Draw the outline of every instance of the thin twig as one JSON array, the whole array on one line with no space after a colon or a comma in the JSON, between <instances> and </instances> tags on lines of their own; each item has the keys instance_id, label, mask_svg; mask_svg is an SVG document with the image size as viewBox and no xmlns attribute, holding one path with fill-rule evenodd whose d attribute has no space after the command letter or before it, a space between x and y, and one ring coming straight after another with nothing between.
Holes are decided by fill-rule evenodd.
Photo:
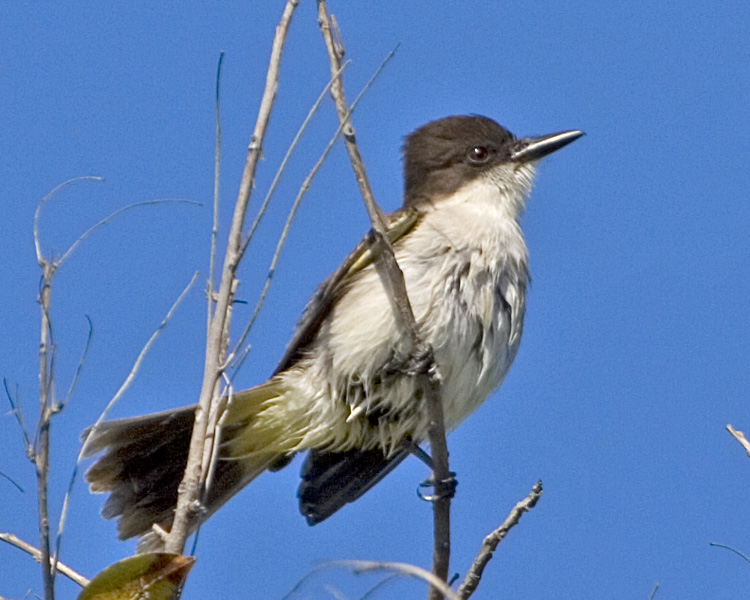
<instances>
[{"instance_id":1,"label":"thin twig","mask_svg":"<svg viewBox=\"0 0 750 600\"><path fill-rule=\"evenodd\" d=\"M405 563L397 562L388 562L353 560L345 561L334 561L331 566L341 566L351 568L356 574L361 574L384 570L391 571L404 575L420 579L428 583L432 587L438 589L440 593L450 600L460 600L459 596L441 579L436 576L432 573L419 567Z\"/></svg>"},{"instance_id":2,"label":"thin twig","mask_svg":"<svg viewBox=\"0 0 750 600\"><path fill-rule=\"evenodd\" d=\"M213 206L213 220L211 234L210 265L206 291L207 309L206 336L210 336L212 318L216 300L214 289L219 222L221 147L221 77L224 54L222 50L217 64L215 107L216 118L215 127L216 134L215 149L214 191ZM220 417L218 403L212 402L210 406L210 411L206 439L204 443L204 457L202 461L201 481L207 482L211 474L214 464L214 460L208 457L218 456L218 445L215 438L217 432L216 425ZM193 541L192 553L196 551L198 540L197 531ZM209 483L204 483L202 493L206 495Z\"/></svg>"},{"instance_id":3,"label":"thin twig","mask_svg":"<svg viewBox=\"0 0 750 600\"><path fill-rule=\"evenodd\" d=\"M59 556L62 536L75 481L82 461L86 455L89 443L95 430L106 418L109 413L131 385L137 375L143 361L153 345L167 325L178 307L196 281L199 273L195 272L187 286L183 290L170 308L168 312L141 350L130 372L121 386L102 412L97 420L89 430L88 435L83 443L74 466L65 496L61 513L56 546L55 561L57 561Z\"/></svg>"},{"instance_id":4,"label":"thin twig","mask_svg":"<svg viewBox=\"0 0 750 600\"><path fill-rule=\"evenodd\" d=\"M262 202L257 214L242 245L241 253L243 257L262 219L266 212L267 208L285 169L304 132L307 128L313 117L317 112L336 78L331 78L319 95L300 126L285 154L266 194ZM342 72L348 65L348 62L341 67L338 73Z\"/></svg>"},{"instance_id":5,"label":"thin twig","mask_svg":"<svg viewBox=\"0 0 750 600\"><path fill-rule=\"evenodd\" d=\"M200 202L183 199L156 199L154 200L142 201L125 206L115 211L92 226L82 234L54 264L56 269L61 267L62 265L85 239L86 239L98 229L110 223L116 217L122 213L138 207L167 203L187 203L202 206Z\"/></svg>"},{"instance_id":6,"label":"thin twig","mask_svg":"<svg viewBox=\"0 0 750 600\"><path fill-rule=\"evenodd\" d=\"M750 557L738 550L730 546L718 543L710 542L709 545L711 546L723 548L729 550L734 553L743 558L746 562L750 563Z\"/></svg>"},{"instance_id":7,"label":"thin twig","mask_svg":"<svg viewBox=\"0 0 750 600\"><path fill-rule=\"evenodd\" d=\"M406 563L350 560L333 561L313 567L298 580L291 589L281 600L288 600L302 588L303 584L320 571L331 568L343 568L351 570L356 574L363 574L383 570L390 571L398 575L403 575L417 578L437 587L449 600L460 600L456 593L452 591L448 585L427 570ZM369 590L362 598L372 595Z\"/></svg>"},{"instance_id":8,"label":"thin twig","mask_svg":"<svg viewBox=\"0 0 750 600\"><path fill-rule=\"evenodd\" d=\"M726 428L730 433L743 447L748 455L750 457L750 443L745 437L742 431L734 429L732 425L728 424Z\"/></svg>"},{"instance_id":9,"label":"thin twig","mask_svg":"<svg viewBox=\"0 0 750 600\"><path fill-rule=\"evenodd\" d=\"M215 146L214 196L213 201L213 218L211 236L210 263L207 290L207 334L210 329L212 315L214 304L214 283L219 223L220 179L221 149L221 86L221 76L224 54L223 50L220 54L217 67L216 84L215 111L216 115L215 132L216 137Z\"/></svg>"},{"instance_id":10,"label":"thin twig","mask_svg":"<svg viewBox=\"0 0 750 600\"><path fill-rule=\"evenodd\" d=\"M221 428L226 413L224 407L232 404L234 395L234 389L229 378L226 373L221 374L224 381L224 390L222 396L223 401L219 403L216 410L209 415L209 421L207 429L207 437L213 436L210 447L205 450L212 452L208 458L204 457L203 467L207 470L201 474L204 485L203 497L207 496L213 485L215 471L219 461L220 448L221 444ZM193 554L195 551L195 545L194 543Z\"/></svg>"},{"instance_id":11,"label":"thin twig","mask_svg":"<svg viewBox=\"0 0 750 600\"><path fill-rule=\"evenodd\" d=\"M423 392L430 421L429 436L433 460L433 477L435 481L435 499L433 503L434 527L433 572L442 582L447 579L450 556L450 496L446 492L446 484L452 476L448 466L448 456L440 388L440 376L431 350L421 339L409 301L403 276L385 232L383 213L377 205L369 185L365 168L356 144L355 135L348 113L340 74L331 89L340 122L344 125L343 135L349 156L372 224L374 239L375 266L391 301L395 321L399 329L407 339L409 355L423 367L416 373L419 385ZM332 76L338 69L343 51L340 33L335 42L331 30L331 21L324 0L318 0L318 20L328 53ZM429 597L433 600L439 600L441 593L434 585L430 590Z\"/></svg>"},{"instance_id":12,"label":"thin twig","mask_svg":"<svg viewBox=\"0 0 750 600\"><path fill-rule=\"evenodd\" d=\"M27 432L20 404L14 400L12 395L8 388L7 378L3 378L4 388L13 413L20 427L24 443L24 450L26 457L33 461L33 455L34 449Z\"/></svg>"},{"instance_id":13,"label":"thin twig","mask_svg":"<svg viewBox=\"0 0 750 600\"><path fill-rule=\"evenodd\" d=\"M289 592L283 596L280 600L288 600L293 597L295 593L301 589L303 584L310 579L317 573L330 567L330 562L322 565L318 565L308 570L302 577L297 580Z\"/></svg>"},{"instance_id":14,"label":"thin twig","mask_svg":"<svg viewBox=\"0 0 750 600\"><path fill-rule=\"evenodd\" d=\"M338 73L343 52L340 33L339 31L335 42L332 30L330 17L324 0L318 0L318 22L328 52L331 74L335 80L331 92L340 121L344 124L343 135L352 166L365 203L372 220L377 222L382 226L384 222L384 215L375 201L361 156L356 144L354 127L347 115L347 105L343 87L342 76Z\"/></svg>"},{"instance_id":15,"label":"thin twig","mask_svg":"<svg viewBox=\"0 0 750 600\"><path fill-rule=\"evenodd\" d=\"M244 343L259 315L276 269L279 258L298 208L303 198L310 188L313 180L331 152L343 128L344 124L340 123L335 132L324 149L319 158L302 183L288 215L284 227L280 236L260 295L249 321L226 362L234 360L233 365L235 370L239 369L247 354L243 354L239 361L234 359L238 351ZM385 58L379 67L365 85L355 99L349 109L349 115L353 112L361 100L380 74L387 63L395 54L395 48ZM329 82L324 93L331 87Z\"/></svg>"},{"instance_id":16,"label":"thin twig","mask_svg":"<svg viewBox=\"0 0 750 600\"><path fill-rule=\"evenodd\" d=\"M42 559L41 551L12 534L8 533L0 533L0 540L16 547L28 553L39 563ZM57 572L61 573L84 588L89 582L89 580L61 562L56 562L56 568Z\"/></svg>"},{"instance_id":17,"label":"thin twig","mask_svg":"<svg viewBox=\"0 0 750 600\"><path fill-rule=\"evenodd\" d=\"M80 359L66 397L64 401L53 407L54 412L59 412L65 405L72 396L74 390L84 363L88 353L92 339L93 327L90 317L86 316L89 326L89 331L83 353ZM52 559L52 572L55 572L60 552L60 546L65 524L68 496L66 495L64 501L63 510L58 525L55 553ZM72 486L74 482L75 474L77 468L77 464L68 489L68 494L72 492Z\"/></svg>"},{"instance_id":18,"label":"thin twig","mask_svg":"<svg viewBox=\"0 0 750 600\"><path fill-rule=\"evenodd\" d=\"M370 588L361 596L360 596L359 600L366 600L370 598L380 590L393 581L399 577L399 573L392 573L386 576Z\"/></svg>"},{"instance_id":19,"label":"thin twig","mask_svg":"<svg viewBox=\"0 0 750 600\"><path fill-rule=\"evenodd\" d=\"M228 237L227 247L215 309L207 338L204 376L190 444L188 459L184 476L180 484L174 521L166 542L166 552L181 553L194 521L201 489L201 477L208 419L211 412L211 403L218 401L218 387L224 362L222 348L226 346L225 336L230 320L229 314L235 286L235 275L239 262L244 223L258 161L261 155L262 145L276 94L282 52L290 22L299 0L287 0L273 43L265 87L250 144Z\"/></svg>"},{"instance_id":20,"label":"thin twig","mask_svg":"<svg viewBox=\"0 0 750 600\"><path fill-rule=\"evenodd\" d=\"M520 520L523 514L535 506L542 494L542 482L538 481L533 487L531 492L526 498L516 504L504 522L484 539L481 548L457 593L461 600L469 598L476 589L481 579L484 570L491 559L496 548L509 532Z\"/></svg>"},{"instance_id":21,"label":"thin twig","mask_svg":"<svg viewBox=\"0 0 750 600\"><path fill-rule=\"evenodd\" d=\"M647 600L653 600L659 588L659 586L658 581L654 586L651 593L650 592L649 599Z\"/></svg>"},{"instance_id":22,"label":"thin twig","mask_svg":"<svg viewBox=\"0 0 750 600\"><path fill-rule=\"evenodd\" d=\"M1 471L0 472L0 477L4 478L5 479L18 489L21 493L25 493L25 491L23 487L13 479L9 476Z\"/></svg>"},{"instance_id":23,"label":"thin twig","mask_svg":"<svg viewBox=\"0 0 750 600\"><path fill-rule=\"evenodd\" d=\"M43 208L49 200L50 200L60 191L69 185L83 181L103 181L103 178L94 176L86 176L71 179L62 183L53 189L48 195L44 197L38 205L35 211L33 226L33 233L37 260L40 265L46 260L42 253L39 232L39 219Z\"/></svg>"},{"instance_id":24,"label":"thin twig","mask_svg":"<svg viewBox=\"0 0 750 600\"><path fill-rule=\"evenodd\" d=\"M36 255L38 263L42 271L42 276L38 300L41 312L41 326L39 352L39 420L31 452L37 476L37 494L42 576L46 600L54 600L54 579L56 571L50 553L48 492L50 429L52 416L61 409L65 402L58 404L55 397L55 347L52 332L52 324L50 312L52 282L55 274L60 267L72 254L78 246L97 229L111 221L115 216L124 211L145 204L153 204L160 201L152 201L131 205L115 212L88 229L77 239L58 260L48 259L42 254L39 227L41 213L47 202L52 198L64 187L72 183L83 180L101 180L101 178L85 177L71 180L58 186L40 202L35 211L33 229ZM80 364L70 388L69 395L74 389L80 369Z\"/></svg>"},{"instance_id":25,"label":"thin twig","mask_svg":"<svg viewBox=\"0 0 750 600\"><path fill-rule=\"evenodd\" d=\"M85 317L89 326L89 330L85 346L76 368L74 375L64 400L56 406L54 408L55 412L58 412L62 410L68 402L72 396L79 378L91 344L93 336L93 325L91 320L87 314Z\"/></svg>"}]
</instances>

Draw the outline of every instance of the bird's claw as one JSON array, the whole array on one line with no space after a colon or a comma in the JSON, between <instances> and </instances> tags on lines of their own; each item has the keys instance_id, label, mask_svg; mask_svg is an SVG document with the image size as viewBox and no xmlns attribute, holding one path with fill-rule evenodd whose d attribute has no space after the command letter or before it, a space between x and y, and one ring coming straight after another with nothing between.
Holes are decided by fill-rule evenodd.
<instances>
[{"instance_id":1,"label":"bird's claw","mask_svg":"<svg viewBox=\"0 0 750 600\"><path fill-rule=\"evenodd\" d=\"M433 352L430 346L426 346L418 349L411 356L407 364L405 365L404 372L411 376L415 376L423 374L427 374L432 375L436 368Z\"/></svg>"}]
</instances>

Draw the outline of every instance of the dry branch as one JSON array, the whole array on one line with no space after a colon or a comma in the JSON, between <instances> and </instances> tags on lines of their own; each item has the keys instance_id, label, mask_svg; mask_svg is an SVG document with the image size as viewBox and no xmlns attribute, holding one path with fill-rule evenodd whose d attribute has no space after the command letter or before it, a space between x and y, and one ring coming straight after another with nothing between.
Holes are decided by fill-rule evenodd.
<instances>
[{"instance_id":1,"label":"dry branch","mask_svg":"<svg viewBox=\"0 0 750 600\"><path fill-rule=\"evenodd\" d=\"M516 504L504 522L484 539L480 550L458 591L458 595L461 600L467 600L476 589L481 579L484 569L491 559L496 548L509 532L520 520L521 516L535 506L542 493L542 482L538 481L533 487L531 492L526 498Z\"/></svg>"},{"instance_id":2,"label":"dry branch","mask_svg":"<svg viewBox=\"0 0 750 600\"><path fill-rule=\"evenodd\" d=\"M207 426L212 404L218 402L221 376L226 367L224 353L235 284L235 274L240 260L243 228L260 153L276 95L282 51L292 16L297 5L297 0L288 0L285 7L274 38L264 92L250 144L230 229L219 289L207 339L203 381L191 441L188 461L183 479L180 485L174 522L165 544L165 551L180 554L196 517L201 489L201 475L209 470L204 468L204 456L211 456L211 451L203 451L206 443Z\"/></svg>"},{"instance_id":3,"label":"dry branch","mask_svg":"<svg viewBox=\"0 0 750 600\"><path fill-rule=\"evenodd\" d=\"M53 413L54 393L53 357L54 353L50 315L51 287L55 269L54 263L50 263L42 257L40 264L42 271L42 281L38 301L41 308L41 325L39 359L39 401L40 405L39 420L34 446L34 461L37 478L38 512L41 551L40 560L46 600L54 600L54 575L51 567L48 504L49 440L49 430Z\"/></svg>"},{"instance_id":4,"label":"dry branch","mask_svg":"<svg viewBox=\"0 0 750 600\"><path fill-rule=\"evenodd\" d=\"M30 554L37 562L41 562L42 558L42 554L40 550L36 548L12 534L8 533L0 533L0 540L16 547ZM61 562L56 561L56 571L64 575L82 587L84 587L88 584L89 580Z\"/></svg>"},{"instance_id":5,"label":"dry branch","mask_svg":"<svg viewBox=\"0 0 750 600\"><path fill-rule=\"evenodd\" d=\"M97 230L110 222L121 213L136 207L166 202L189 202L182 200L155 200L131 204L112 213L89 228L57 259L48 258L43 254L39 226L40 216L47 203L65 186L81 181L102 181L97 177L81 177L62 183L40 201L34 214L33 233L37 261L42 272L38 301L41 311L41 325L39 355L39 418L33 442L28 441L20 413L16 414L23 429L27 455L34 463L37 479L38 513L40 536L40 548L37 552L42 571L42 576L46 600L54 600L54 580L57 570L57 560L72 482L67 492L59 525L55 557L51 556L50 530L48 508L49 438L52 417L62 409L73 393L90 343L91 331L85 349L65 398L62 402L57 402L55 387L55 347L51 317L51 300L54 275L78 247L84 241ZM77 464L72 479L76 478Z\"/></svg>"}]
</instances>

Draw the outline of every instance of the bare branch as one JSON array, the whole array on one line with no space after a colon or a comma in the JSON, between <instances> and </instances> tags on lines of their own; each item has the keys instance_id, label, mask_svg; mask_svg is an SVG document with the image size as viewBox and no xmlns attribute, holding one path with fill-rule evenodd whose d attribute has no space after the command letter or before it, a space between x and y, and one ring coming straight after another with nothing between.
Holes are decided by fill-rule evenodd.
<instances>
[{"instance_id":1,"label":"bare branch","mask_svg":"<svg viewBox=\"0 0 750 600\"><path fill-rule=\"evenodd\" d=\"M384 226L384 215L375 201L361 156L357 147L355 137L355 132L349 118L341 75L338 72L344 52L339 31L334 42L331 20L324 0L318 0L318 22L328 51L331 74L335 80L331 92L340 121L343 125L343 136L350 159L359 187L372 221Z\"/></svg>"},{"instance_id":2,"label":"bare branch","mask_svg":"<svg viewBox=\"0 0 750 600\"><path fill-rule=\"evenodd\" d=\"M52 414L52 405L54 401L54 379L52 375L52 357L54 353L52 342L51 322L50 318L51 286L55 271L55 266L42 257L39 263L42 270L42 282L38 300L41 310L41 327L39 353L39 418L35 440L33 457L37 478L37 497L41 552L40 561L46 600L54 600L54 572L51 567L50 550L48 503L49 445L49 431Z\"/></svg>"},{"instance_id":3,"label":"bare branch","mask_svg":"<svg viewBox=\"0 0 750 600\"><path fill-rule=\"evenodd\" d=\"M650 595L649 596L649 600L653 600L659 588L659 586L658 581L654 586Z\"/></svg>"},{"instance_id":4,"label":"bare branch","mask_svg":"<svg viewBox=\"0 0 750 600\"><path fill-rule=\"evenodd\" d=\"M68 181L57 187L40 202L35 211L33 230L37 260L42 272L42 277L38 300L41 311L41 328L39 350L39 418L33 445L26 449L33 459L37 475L38 513L40 535L42 576L46 600L54 600L54 579L56 571L50 553L48 501L49 447L49 434L52 416L64 406L65 402L58 404L55 397L55 347L52 334L52 324L50 312L52 283L55 273L79 245L97 229L108 223L117 215L136 206L159 203L165 201L151 201L134 204L121 209L97 223L82 234L58 260L49 260L42 254L39 230L39 221L42 210L48 201L61 189L71 183L83 180L102 180L99 178L85 177ZM74 389L88 345L84 353L68 392L67 400Z\"/></svg>"},{"instance_id":5,"label":"bare branch","mask_svg":"<svg viewBox=\"0 0 750 600\"><path fill-rule=\"evenodd\" d=\"M222 50L217 64L215 110L216 115L215 130L216 134L213 211L213 220L211 234L210 264L206 290L207 310L206 332L207 340L210 335L212 319L216 298L214 289L219 222L220 187L221 145L222 134L221 129L221 77L224 54ZM211 439L208 443L204 440L204 457L202 461L201 481L207 482L212 475L215 458L218 453L218 445L215 438L217 433L216 426L220 417L218 403L211 402L207 434ZM194 553L198 539L197 534L193 546ZM204 491L209 488L204 482Z\"/></svg>"},{"instance_id":6,"label":"bare branch","mask_svg":"<svg viewBox=\"0 0 750 600\"><path fill-rule=\"evenodd\" d=\"M12 534L8 533L0 533L0 540L16 547L28 553L39 563L42 559L42 553L36 548ZM64 575L82 587L85 587L89 582L89 580L61 562L56 563L56 570Z\"/></svg>"},{"instance_id":7,"label":"bare branch","mask_svg":"<svg viewBox=\"0 0 750 600\"><path fill-rule=\"evenodd\" d=\"M166 551L176 553L181 553L194 520L201 487L200 483L206 438L207 425L212 403L218 401L218 388L224 362L222 348L226 347L225 334L228 330L236 270L239 264L244 222L253 185L255 172L276 94L282 52L290 22L299 0L287 0L283 13L274 38L264 92L250 144L229 234L215 310L211 322L207 338L204 376L190 444L189 455L184 477L180 484L175 516L171 531L166 541Z\"/></svg>"},{"instance_id":8,"label":"bare branch","mask_svg":"<svg viewBox=\"0 0 750 600\"><path fill-rule=\"evenodd\" d=\"M750 457L750 443L745 437L742 431L734 429L732 425L728 424L726 428L730 433L743 447L748 455Z\"/></svg>"},{"instance_id":9,"label":"bare branch","mask_svg":"<svg viewBox=\"0 0 750 600\"><path fill-rule=\"evenodd\" d=\"M52 559L50 551L48 504L49 442L49 433L52 415L61 410L74 391L91 339L91 332L65 399L61 404L56 401L54 369L55 363L55 347L52 334L52 323L50 314L52 282L54 275L80 244L99 228L107 224L119 214L132 208L166 202L190 202L182 200L156 200L137 203L121 208L88 229L56 260L47 258L42 254L39 227L40 214L46 203L64 187L72 183L83 180L102 180L94 177L84 177L71 180L58 186L39 203L35 212L33 229L37 260L42 271L42 277L38 301L41 309L41 329L39 351L39 419L33 445L29 443L24 430L27 452L34 462L37 476L38 514L41 544L40 559L46 600L54 600L54 581L57 559ZM72 478L64 504L57 540L57 555L59 549L70 492L73 484ZM78 461L85 450L85 443ZM111 407L117 399L112 399ZM77 469L76 465L73 478Z\"/></svg>"},{"instance_id":10,"label":"bare branch","mask_svg":"<svg viewBox=\"0 0 750 600\"><path fill-rule=\"evenodd\" d=\"M443 581L447 579L450 556L450 497L445 491L445 484L452 476L449 470L442 403L440 393L440 377L431 349L421 340L408 297L403 275L396 261L394 252L385 233L384 216L374 199L356 143L354 129L351 124L344 94L342 79L339 74L331 90L339 120L344 126L343 135L347 149L372 225L374 237L375 266L391 301L394 317L400 331L407 337L410 354L415 363L421 366L416 375L419 379L430 421L429 436L433 459L433 477L435 481L433 573ZM331 31L332 25L324 0L318 0L318 21L328 52L332 76L338 71L343 49L340 32L335 42ZM428 595L434 600L439 600L441 594L434 585Z\"/></svg>"},{"instance_id":11,"label":"bare branch","mask_svg":"<svg viewBox=\"0 0 750 600\"><path fill-rule=\"evenodd\" d=\"M533 487L529 495L523 500L517 503L503 523L485 538L479 552L458 591L458 595L461 600L469 598L476 589L481 579L484 569L491 559L496 548L509 532L520 520L521 516L535 506L542 494L542 482L538 481Z\"/></svg>"}]
</instances>

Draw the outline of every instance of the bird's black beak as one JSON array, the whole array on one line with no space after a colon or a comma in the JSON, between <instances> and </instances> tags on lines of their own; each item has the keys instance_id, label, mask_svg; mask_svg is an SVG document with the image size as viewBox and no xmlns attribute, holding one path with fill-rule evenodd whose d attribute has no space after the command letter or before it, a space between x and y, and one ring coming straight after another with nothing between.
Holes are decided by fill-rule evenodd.
<instances>
[{"instance_id":1,"label":"bird's black beak","mask_svg":"<svg viewBox=\"0 0 750 600\"><path fill-rule=\"evenodd\" d=\"M538 160L564 147L583 136L585 132L578 130L572 130L545 136L533 138L524 138L517 141L510 157L513 162L526 162Z\"/></svg>"}]
</instances>

